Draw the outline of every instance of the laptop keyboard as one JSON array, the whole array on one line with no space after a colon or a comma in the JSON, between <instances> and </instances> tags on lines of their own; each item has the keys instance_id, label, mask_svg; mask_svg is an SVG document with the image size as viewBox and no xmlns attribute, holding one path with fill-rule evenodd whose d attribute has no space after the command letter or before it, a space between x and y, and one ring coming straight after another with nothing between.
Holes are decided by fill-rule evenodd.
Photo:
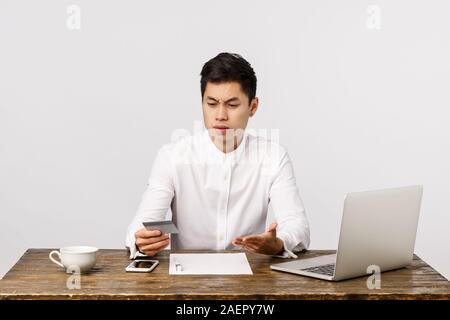
<instances>
[{"instance_id":1,"label":"laptop keyboard","mask_svg":"<svg viewBox=\"0 0 450 320\"><path fill-rule=\"evenodd\" d=\"M334 274L335 265L333 262L332 264L328 264L315 267L313 267L302 269L300 270L304 271L321 274L329 276L333 276Z\"/></svg>"}]
</instances>

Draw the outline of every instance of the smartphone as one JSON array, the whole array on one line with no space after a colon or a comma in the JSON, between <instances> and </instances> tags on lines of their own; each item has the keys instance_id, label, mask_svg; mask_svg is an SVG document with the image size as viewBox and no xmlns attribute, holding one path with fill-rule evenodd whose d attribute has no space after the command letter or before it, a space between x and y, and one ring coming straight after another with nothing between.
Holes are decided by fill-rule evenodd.
<instances>
[{"instance_id":1,"label":"smartphone","mask_svg":"<svg viewBox=\"0 0 450 320\"><path fill-rule=\"evenodd\" d=\"M159 260L152 260L136 259L127 266L125 270L128 272L150 272L159 264Z\"/></svg>"}]
</instances>

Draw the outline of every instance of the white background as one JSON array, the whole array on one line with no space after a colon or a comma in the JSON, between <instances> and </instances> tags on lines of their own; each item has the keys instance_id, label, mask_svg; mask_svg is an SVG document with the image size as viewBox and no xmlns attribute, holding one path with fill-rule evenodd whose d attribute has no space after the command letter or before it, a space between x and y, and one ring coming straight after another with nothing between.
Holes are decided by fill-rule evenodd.
<instances>
[{"instance_id":1,"label":"white background","mask_svg":"<svg viewBox=\"0 0 450 320\"><path fill-rule=\"evenodd\" d=\"M43 1L0 0L0 278L28 248L87 244L103 248L123 248L126 228L139 204L157 148L170 141L173 130L184 129L193 132L195 123L202 120L199 75L203 63L223 51L240 53L251 63L257 73L260 107L250 126L256 129L279 129L281 142L289 151L312 230L312 249L333 249L337 247L343 197L346 192L419 184L424 184L424 195L415 251L423 259L448 278L450 274L450 206L449 202L450 180L450 111L450 1L260 1ZM68 30L66 9L73 3L81 8L81 30ZM368 5L377 5L381 11L381 29L367 28Z\"/></svg>"}]
</instances>

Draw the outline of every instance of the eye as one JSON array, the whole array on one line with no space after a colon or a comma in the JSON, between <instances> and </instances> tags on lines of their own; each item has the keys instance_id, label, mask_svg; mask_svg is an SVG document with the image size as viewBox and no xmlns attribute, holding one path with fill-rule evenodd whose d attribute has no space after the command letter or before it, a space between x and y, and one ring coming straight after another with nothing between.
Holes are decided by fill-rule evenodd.
<instances>
[{"instance_id":1,"label":"eye","mask_svg":"<svg viewBox=\"0 0 450 320\"><path fill-rule=\"evenodd\" d=\"M213 107L217 105L217 103L208 103L210 102L206 103L209 105L207 106Z\"/></svg>"},{"instance_id":2,"label":"eye","mask_svg":"<svg viewBox=\"0 0 450 320\"><path fill-rule=\"evenodd\" d=\"M237 107L240 105L238 104L229 104L230 107Z\"/></svg>"}]
</instances>

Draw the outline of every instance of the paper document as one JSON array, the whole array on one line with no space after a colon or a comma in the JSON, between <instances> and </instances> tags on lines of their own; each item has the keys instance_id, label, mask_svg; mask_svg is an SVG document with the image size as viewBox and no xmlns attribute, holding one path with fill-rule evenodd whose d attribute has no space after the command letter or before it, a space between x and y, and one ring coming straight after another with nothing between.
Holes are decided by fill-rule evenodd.
<instances>
[{"instance_id":1,"label":"paper document","mask_svg":"<svg viewBox=\"0 0 450 320\"><path fill-rule=\"evenodd\" d=\"M169 274L176 275L201 274L220 274L225 275L248 274L253 274L246 256L245 253L198 253L196 254L170 254Z\"/></svg>"}]
</instances>

